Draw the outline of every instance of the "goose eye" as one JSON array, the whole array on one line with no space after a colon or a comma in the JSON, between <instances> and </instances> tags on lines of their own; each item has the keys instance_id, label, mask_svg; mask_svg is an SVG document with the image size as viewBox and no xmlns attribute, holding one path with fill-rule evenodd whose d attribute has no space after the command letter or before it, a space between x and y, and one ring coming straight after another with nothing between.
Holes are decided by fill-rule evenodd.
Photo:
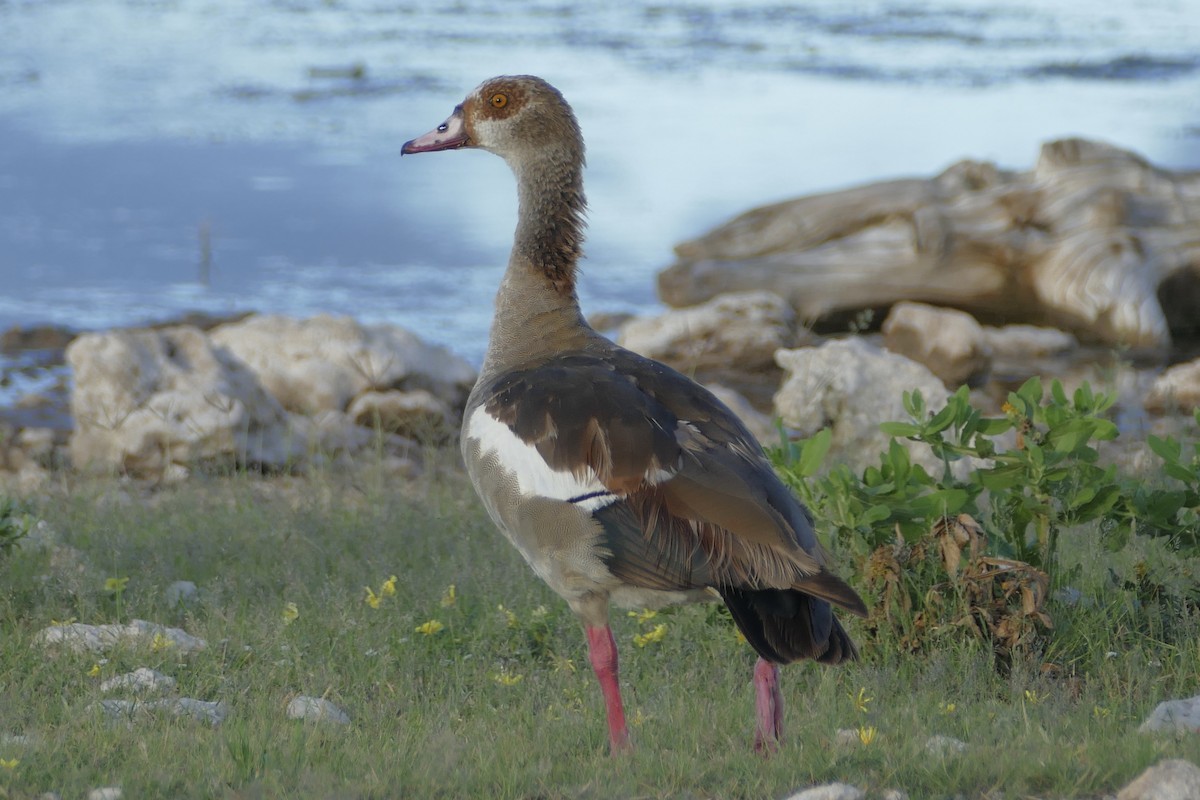
<instances>
[{"instance_id":1,"label":"goose eye","mask_svg":"<svg viewBox=\"0 0 1200 800\"><path fill-rule=\"evenodd\" d=\"M503 108L508 104L508 99L506 95L502 93L495 93L490 100L492 106L498 109Z\"/></svg>"}]
</instances>

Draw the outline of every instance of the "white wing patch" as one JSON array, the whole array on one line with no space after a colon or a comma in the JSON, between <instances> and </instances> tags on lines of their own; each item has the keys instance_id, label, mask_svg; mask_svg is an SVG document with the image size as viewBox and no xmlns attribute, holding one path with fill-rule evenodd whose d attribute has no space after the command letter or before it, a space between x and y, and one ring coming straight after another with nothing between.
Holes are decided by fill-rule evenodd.
<instances>
[{"instance_id":1,"label":"white wing patch","mask_svg":"<svg viewBox=\"0 0 1200 800\"><path fill-rule=\"evenodd\" d=\"M494 418L480 405L470 416L467 432L469 438L479 443L481 456L492 454L517 483L519 494L528 497L540 497L576 503L581 509L593 512L618 500L598 478L594 470L588 467L582 478L570 472L553 470L535 447L524 442L504 424Z\"/></svg>"}]
</instances>

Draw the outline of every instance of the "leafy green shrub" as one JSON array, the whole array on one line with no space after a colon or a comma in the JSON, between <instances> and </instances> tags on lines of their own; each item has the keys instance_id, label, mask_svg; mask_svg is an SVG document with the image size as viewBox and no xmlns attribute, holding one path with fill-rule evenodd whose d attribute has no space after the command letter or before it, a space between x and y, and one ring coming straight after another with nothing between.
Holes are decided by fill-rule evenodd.
<instances>
[{"instance_id":1,"label":"leafy green shrub","mask_svg":"<svg viewBox=\"0 0 1200 800\"><path fill-rule=\"evenodd\" d=\"M868 631L908 651L924 648L941 636L962 634L986 640L1001 651L1040 649L1053 624L1043 604L1050 587L1071 580L1057 566L1058 539L1064 528L1094 525L1106 545L1117 550L1134 534L1167 535L1180 546L1200 545L1200 443L1188 457L1177 440L1150 437L1149 446L1164 462L1164 481L1138 482L1118 475L1115 465L1101 465L1097 443L1117 438L1117 427L1104 416L1115 399L1083 385L1069 398L1058 381L1052 381L1048 395L1037 377L1009 395L1001 417L988 417L971 405L965 386L955 393L943 408L931 413L919 392L906 393L903 400L911 421L882 423L881 430L893 437L878 463L858 475L842 464L821 471L832 438L828 428L801 442L785 442L773 454L783 477L809 505L834 542L858 560L865 591L875 608ZM940 476L912 462L899 438L926 444L942 464Z\"/></svg>"},{"instance_id":2,"label":"leafy green shrub","mask_svg":"<svg viewBox=\"0 0 1200 800\"><path fill-rule=\"evenodd\" d=\"M10 498L0 499L0 557L2 557L17 546L19 541L26 536L32 528L33 522L32 516L21 511Z\"/></svg>"}]
</instances>

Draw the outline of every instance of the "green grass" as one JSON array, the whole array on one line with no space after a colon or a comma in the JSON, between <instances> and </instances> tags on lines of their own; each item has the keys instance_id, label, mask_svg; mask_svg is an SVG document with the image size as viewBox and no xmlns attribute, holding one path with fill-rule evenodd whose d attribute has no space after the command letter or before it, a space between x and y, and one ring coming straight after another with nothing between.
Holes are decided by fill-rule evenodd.
<instances>
[{"instance_id":1,"label":"green grass","mask_svg":"<svg viewBox=\"0 0 1200 800\"><path fill-rule=\"evenodd\" d=\"M96 786L121 785L127 797L765 798L785 796L806 785L837 780L876 790L901 787L913 797L1095 797L1115 790L1161 757L1200 759L1200 736L1179 740L1138 735L1135 728L1159 700L1195 694L1200 677L1200 622L1188 606L1151 614L1124 593L1090 592L1098 606L1054 610L1060 644L1050 650L1056 671L1020 664L1001 678L986 653L959 643L920 660L870 652L857 664L832 670L801 663L784 669L787 741L778 756L765 761L752 754L752 652L736 639L722 608L700 605L662 613L644 623L615 611L613 619L637 753L614 760L608 754L602 707L577 621L492 528L465 481L451 470L407 486L368 467L354 473L293 478L203 478L153 492L110 481L62 486L29 504L78 554L21 549L0 558L0 734L26 734L30 744L0 744L0 785L0 797L35 797L48 790L79 798ZM229 703L230 716L216 729L188 719L149 717L117 726L84 709L101 696L99 680L142 665L176 677L180 695ZM207 650L190 656L146 648L114 651L93 678L97 656L46 652L31 641L52 619L104 624L119 618L175 624L209 641ZM283 709L294 694L325 696L352 715L350 727L287 721ZM200 601L185 611L167 607L163 590L180 578L200 585ZM934 758L923 750L933 734L951 735L970 744L964 755ZM879 731L869 746L835 744L836 729L864 726ZM373 610L363 599L394 573L397 591ZM668 625L664 640L638 648L632 638L660 623ZM104 580L129 577L119 603ZM414 629L433 618L445 628L427 637ZM852 700L861 688L872 699L863 714ZM1080 560L1105 558L1087 546L1075 548ZM282 611L294 602L300 616L286 625ZM1102 586L1104 564L1088 563L1088 570ZM449 584L457 586L454 605L442 605Z\"/></svg>"}]
</instances>

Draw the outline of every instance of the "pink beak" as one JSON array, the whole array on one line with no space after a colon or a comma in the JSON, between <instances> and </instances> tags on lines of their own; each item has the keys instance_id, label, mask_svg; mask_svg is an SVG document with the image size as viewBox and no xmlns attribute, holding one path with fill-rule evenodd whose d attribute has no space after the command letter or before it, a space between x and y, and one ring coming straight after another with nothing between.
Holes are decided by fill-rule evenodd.
<instances>
[{"instance_id":1,"label":"pink beak","mask_svg":"<svg viewBox=\"0 0 1200 800\"><path fill-rule=\"evenodd\" d=\"M435 129L404 144L401 151L401 155L457 149L470 146L470 139L466 131L463 110L460 104L449 118Z\"/></svg>"}]
</instances>

